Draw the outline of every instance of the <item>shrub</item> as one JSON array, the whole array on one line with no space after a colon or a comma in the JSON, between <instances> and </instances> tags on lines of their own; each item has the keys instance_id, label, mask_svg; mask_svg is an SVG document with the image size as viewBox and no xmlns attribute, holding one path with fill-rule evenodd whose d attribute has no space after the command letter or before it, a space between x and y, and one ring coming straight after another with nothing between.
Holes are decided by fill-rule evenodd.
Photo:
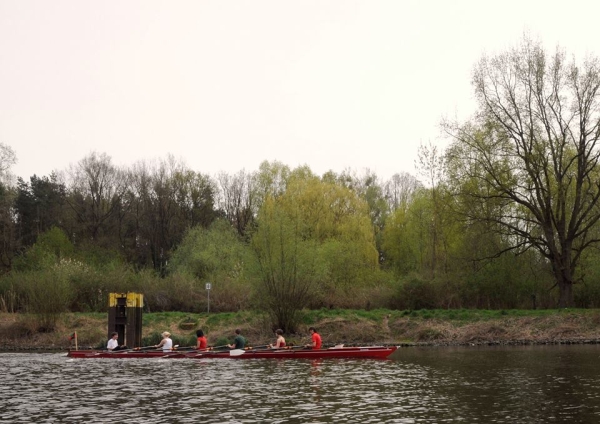
<instances>
[{"instance_id":1,"label":"shrub","mask_svg":"<svg viewBox=\"0 0 600 424\"><path fill-rule=\"evenodd\" d=\"M68 311L68 307L72 294L68 283L61 272L56 269L45 271L39 271L21 274L20 282L26 299L25 304L26 311L33 314L37 317L38 331L43 332L48 332L52 331L56 328L56 324L61 314Z\"/></svg>"},{"instance_id":2,"label":"shrub","mask_svg":"<svg viewBox=\"0 0 600 424\"><path fill-rule=\"evenodd\" d=\"M412 310L429 309L435 309L438 305L436 288L434 282L430 281L424 280L416 276L414 276L405 281L402 281L398 284L396 294L392 297L390 306L395 309L408 309Z\"/></svg>"}]
</instances>

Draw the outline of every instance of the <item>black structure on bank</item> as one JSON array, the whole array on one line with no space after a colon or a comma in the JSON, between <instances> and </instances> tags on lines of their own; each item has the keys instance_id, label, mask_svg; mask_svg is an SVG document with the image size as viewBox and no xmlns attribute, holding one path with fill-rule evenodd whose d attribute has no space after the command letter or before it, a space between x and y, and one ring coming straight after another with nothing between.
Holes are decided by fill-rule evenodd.
<instances>
[{"instance_id":1,"label":"black structure on bank","mask_svg":"<svg viewBox=\"0 0 600 424\"><path fill-rule=\"evenodd\" d=\"M143 294L130 292L126 293L109 293L108 326L107 338L110 339L113 332L118 332L118 345L125 345L131 348L140 347L142 342L142 322Z\"/></svg>"}]
</instances>

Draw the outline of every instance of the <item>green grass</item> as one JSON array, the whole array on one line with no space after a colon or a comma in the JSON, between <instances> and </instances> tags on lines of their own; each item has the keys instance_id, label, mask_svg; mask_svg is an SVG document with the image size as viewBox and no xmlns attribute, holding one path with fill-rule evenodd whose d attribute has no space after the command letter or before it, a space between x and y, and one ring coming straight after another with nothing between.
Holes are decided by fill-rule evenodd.
<instances>
[{"instance_id":1,"label":"green grass","mask_svg":"<svg viewBox=\"0 0 600 424\"><path fill-rule=\"evenodd\" d=\"M543 317L558 314L580 314L597 313L595 309L561 309L513 310L450 309L394 310L383 309L371 310L352 310L323 308L318 310L303 310L300 315L300 323L309 326L321 321L341 319L351 322L357 322L365 320L380 321L388 315L390 319L407 318L421 320L431 320L468 322L487 321L501 318L520 317ZM143 313L143 327L163 327L171 323L183 324L188 323L203 323L203 327L214 328L230 327L234 328L246 323L253 325L264 322L268 317L264 311L239 311L241 312L211 313L199 313L169 312ZM82 313L78 316L85 316L96 319L105 317L106 313Z\"/></svg>"},{"instance_id":2,"label":"green grass","mask_svg":"<svg viewBox=\"0 0 600 424\"><path fill-rule=\"evenodd\" d=\"M390 310L382 309L372 310L368 311L364 310L356 310L334 309L323 308L318 310L303 310L301 318L301 323L307 325L311 325L317 322L325 320L343 319L352 322L356 322L364 319L377 321L383 319L384 315L388 315L392 312Z\"/></svg>"},{"instance_id":3,"label":"green grass","mask_svg":"<svg viewBox=\"0 0 600 424\"><path fill-rule=\"evenodd\" d=\"M467 322L486 321L500 318L515 317L542 317L557 314L566 314L570 313L583 314L588 313L592 310L580 309L559 310L555 309L533 310L492 310L470 309L456 309L442 310L438 309L436 310L417 310L387 311L391 316L396 318L401 317L408 317L418 319L435 319L445 321L458 321Z\"/></svg>"},{"instance_id":4,"label":"green grass","mask_svg":"<svg viewBox=\"0 0 600 424\"><path fill-rule=\"evenodd\" d=\"M180 321L193 314L186 313L182 312L160 312L156 313L144 313L142 316L142 321L143 325L148 326L154 325L167 322Z\"/></svg>"}]
</instances>

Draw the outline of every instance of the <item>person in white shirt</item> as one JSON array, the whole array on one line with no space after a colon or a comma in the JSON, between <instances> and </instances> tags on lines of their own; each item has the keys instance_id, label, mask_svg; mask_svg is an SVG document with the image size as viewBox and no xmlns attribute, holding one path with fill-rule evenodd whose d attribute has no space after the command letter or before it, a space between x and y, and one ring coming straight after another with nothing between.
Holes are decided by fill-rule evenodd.
<instances>
[{"instance_id":1,"label":"person in white shirt","mask_svg":"<svg viewBox=\"0 0 600 424\"><path fill-rule=\"evenodd\" d=\"M165 331L165 332L161 333L163 338L159 344L154 346L156 348L160 348L162 347L163 352L171 351L173 346L173 343L171 337L170 339L171 334L170 333Z\"/></svg>"},{"instance_id":2,"label":"person in white shirt","mask_svg":"<svg viewBox=\"0 0 600 424\"><path fill-rule=\"evenodd\" d=\"M120 350L127 349L127 346L118 344L118 333L114 331L111 335L111 337L108 341L107 346L107 350L112 351L116 351Z\"/></svg>"}]
</instances>

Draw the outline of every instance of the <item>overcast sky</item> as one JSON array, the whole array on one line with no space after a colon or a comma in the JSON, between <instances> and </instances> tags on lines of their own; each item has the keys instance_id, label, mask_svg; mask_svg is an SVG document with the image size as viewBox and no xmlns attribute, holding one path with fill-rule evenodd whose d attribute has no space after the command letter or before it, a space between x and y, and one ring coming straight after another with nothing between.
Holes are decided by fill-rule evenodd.
<instances>
[{"instance_id":1,"label":"overcast sky","mask_svg":"<svg viewBox=\"0 0 600 424\"><path fill-rule=\"evenodd\" d=\"M444 144L438 126L442 116L468 117L474 110L470 71L484 53L492 54L515 45L526 31L552 49L558 44L581 59L587 53L600 55L599 7L595 1L366 1L167 1L0 0L0 141L14 148L18 161L11 171L24 179L66 169L93 151L108 154L116 165L128 166L138 161L165 158L170 153L196 171L208 174L257 170L262 160L279 161L293 168L305 164L315 172L371 169L384 179L401 171L413 173L419 143Z\"/></svg>"}]
</instances>

